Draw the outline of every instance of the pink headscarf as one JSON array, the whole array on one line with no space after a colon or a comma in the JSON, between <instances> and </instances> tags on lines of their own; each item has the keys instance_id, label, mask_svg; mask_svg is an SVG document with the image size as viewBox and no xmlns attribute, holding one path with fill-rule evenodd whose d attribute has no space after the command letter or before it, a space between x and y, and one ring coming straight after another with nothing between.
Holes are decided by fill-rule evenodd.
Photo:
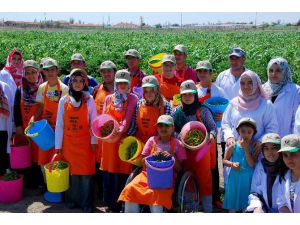
<instances>
[{"instance_id":1,"label":"pink headscarf","mask_svg":"<svg viewBox=\"0 0 300 225\"><path fill-rule=\"evenodd\" d=\"M259 106L262 100L263 99L267 99L266 95L267 96L262 87L261 81L258 75L255 73L249 70L250 71L245 71L240 78L240 82L243 78L247 77L251 78L253 85L253 91L250 96L249 94L248 96L244 95L240 88L239 93L239 95L233 99L232 98L231 103L235 106L236 106L239 111L252 111L256 110Z\"/></svg>"},{"instance_id":2,"label":"pink headscarf","mask_svg":"<svg viewBox=\"0 0 300 225\"><path fill-rule=\"evenodd\" d=\"M16 49L12 49L10 53L7 58L6 65L4 68L4 70L8 71L12 76L15 82L18 87L21 86L22 81L23 69L24 60L21 51L20 51ZM21 62L19 67L17 68L15 68L12 64L12 60L13 56L15 53L19 54L21 57Z\"/></svg>"}]
</instances>

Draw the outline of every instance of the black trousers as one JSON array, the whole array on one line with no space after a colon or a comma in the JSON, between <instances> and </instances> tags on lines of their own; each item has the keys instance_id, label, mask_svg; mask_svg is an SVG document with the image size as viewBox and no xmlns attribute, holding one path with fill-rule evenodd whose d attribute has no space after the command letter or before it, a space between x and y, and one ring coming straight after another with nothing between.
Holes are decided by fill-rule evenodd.
<instances>
[{"instance_id":1,"label":"black trousers","mask_svg":"<svg viewBox=\"0 0 300 225\"><path fill-rule=\"evenodd\" d=\"M95 196L98 201L102 202L104 201L103 196L103 174L102 170L98 169L100 168L100 163L96 162L96 169L94 177L95 177Z\"/></svg>"},{"instance_id":2,"label":"black trousers","mask_svg":"<svg viewBox=\"0 0 300 225\"><path fill-rule=\"evenodd\" d=\"M9 154L7 154L7 144L8 135L7 131L0 131L0 176L5 174L7 169L9 168Z\"/></svg>"}]
</instances>

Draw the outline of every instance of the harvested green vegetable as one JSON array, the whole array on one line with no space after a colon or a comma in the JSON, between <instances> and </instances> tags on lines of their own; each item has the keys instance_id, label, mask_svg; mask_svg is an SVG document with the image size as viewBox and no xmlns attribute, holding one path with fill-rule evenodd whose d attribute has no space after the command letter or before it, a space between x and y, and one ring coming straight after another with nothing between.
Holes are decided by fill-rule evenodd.
<instances>
[{"instance_id":1,"label":"harvested green vegetable","mask_svg":"<svg viewBox=\"0 0 300 225\"><path fill-rule=\"evenodd\" d=\"M210 102L209 105L214 105L215 106L222 105L226 105L226 102Z\"/></svg>"},{"instance_id":2,"label":"harvested green vegetable","mask_svg":"<svg viewBox=\"0 0 300 225\"><path fill-rule=\"evenodd\" d=\"M137 142L136 141L132 143L131 143L129 147L127 149L127 160L131 159L135 154L137 150L138 146Z\"/></svg>"},{"instance_id":3,"label":"harvested green vegetable","mask_svg":"<svg viewBox=\"0 0 300 225\"><path fill-rule=\"evenodd\" d=\"M111 134L114 128L114 124L113 120L108 120L110 121L105 122L101 128L100 129L101 137L105 137Z\"/></svg>"},{"instance_id":4,"label":"harvested green vegetable","mask_svg":"<svg viewBox=\"0 0 300 225\"><path fill-rule=\"evenodd\" d=\"M191 130L187 133L185 138L184 141L187 145L191 146L195 146L199 145L203 142L204 138L204 136L200 130L194 129L195 130Z\"/></svg>"},{"instance_id":5,"label":"harvested green vegetable","mask_svg":"<svg viewBox=\"0 0 300 225\"><path fill-rule=\"evenodd\" d=\"M16 180L20 178L20 174L19 176L18 173L14 171L12 171L10 172L5 174L3 178L3 180L7 181Z\"/></svg>"},{"instance_id":6,"label":"harvested green vegetable","mask_svg":"<svg viewBox=\"0 0 300 225\"><path fill-rule=\"evenodd\" d=\"M56 161L54 162L53 163L53 170L62 170L67 168L68 166L68 164L66 162L62 161ZM49 169L50 164L48 164L46 168Z\"/></svg>"}]
</instances>

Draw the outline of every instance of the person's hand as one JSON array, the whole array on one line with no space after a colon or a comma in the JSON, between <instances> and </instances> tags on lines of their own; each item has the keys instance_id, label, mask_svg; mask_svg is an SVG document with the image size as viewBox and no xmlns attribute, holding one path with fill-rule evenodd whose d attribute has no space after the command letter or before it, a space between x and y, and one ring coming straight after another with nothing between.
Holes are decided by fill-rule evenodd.
<instances>
[{"instance_id":1,"label":"person's hand","mask_svg":"<svg viewBox=\"0 0 300 225\"><path fill-rule=\"evenodd\" d=\"M261 143L260 141L256 141L255 143L254 141L253 148L254 148L253 153L252 155L255 161L257 161L258 157L261 152Z\"/></svg>"},{"instance_id":2,"label":"person's hand","mask_svg":"<svg viewBox=\"0 0 300 225\"><path fill-rule=\"evenodd\" d=\"M28 127L29 126L33 124L35 120L35 118L36 117L32 116L29 121L28 123Z\"/></svg>"},{"instance_id":3,"label":"person's hand","mask_svg":"<svg viewBox=\"0 0 300 225\"><path fill-rule=\"evenodd\" d=\"M226 146L229 147L235 144L235 140L232 136L232 138L228 138L226 141Z\"/></svg>"},{"instance_id":4,"label":"person's hand","mask_svg":"<svg viewBox=\"0 0 300 225\"><path fill-rule=\"evenodd\" d=\"M240 142L241 147L244 149L244 150L249 148L250 142L252 140L245 139L247 138L242 138Z\"/></svg>"},{"instance_id":5,"label":"person's hand","mask_svg":"<svg viewBox=\"0 0 300 225\"><path fill-rule=\"evenodd\" d=\"M161 151L161 156L165 158L169 158L173 156L167 151L163 151L162 153Z\"/></svg>"},{"instance_id":6,"label":"person's hand","mask_svg":"<svg viewBox=\"0 0 300 225\"><path fill-rule=\"evenodd\" d=\"M96 150L97 144L91 144L91 150L94 152Z\"/></svg>"},{"instance_id":7,"label":"person's hand","mask_svg":"<svg viewBox=\"0 0 300 225\"><path fill-rule=\"evenodd\" d=\"M62 154L62 149L55 149L55 154Z\"/></svg>"},{"instance_id":8,"label":"person's hand","mask_svg":"<svg viewBox=\"0 0 300 225\"><path fill-rule=\"evenodd\" d=\"M217 121L221 121L222 119L223 113L217 113L215 114L214 115L214 119Z\"/></svg>"},{"instance_id":9,"label":"person's hand","mask_svg":"<svg viewBox=\"0 0 300 225\"><path fill-rule=\"evenodd\" d=\"M122 124L117 131L117 133L118 133L122 134L124 131L125 128Z\"/></svg>"},{"instance_id":10,"label":"person's hand","mask_svg":"<svg viewBox=\"0 0 300 225\"><path fill-rule=\"evenodd\" d=\"M152 156L157 157L159 157L161 153L162 152L157 151L153 153Z\"/></svg>"},{"instance_id":11,"label":"person's hand","mask_svg":"<svg viewBox=\"0 0 300 225\"><path fill-rule=\"evenodd\" d=\"M238 162L233 162L232 167L234 170L239 171L240 171L240 163Z\"/></svg>"},{"instance_id":12,"label":"person's hand","mask_svg":"<svg viewBox=\"0 0 300 225\"><path fill-rule=\"evenodd\" d=\"M19 126L17 127L16 128L16 135L24 135L24 131L22 127L23 126Z\"/></svg>"},{"instance_id":13,"label":"person's hand","mask_svg":"<svg viewBox=\"0 0 300 225\"><path fill-rule=\"evenodd\" d=\"M263 209L260 207L258 207L254 209L253 213L264 213Z\"/></svg>"},{"instance_id":14,"label":"person's hand","mask_svg":"<svg viewBox=\"0 0 300 225\"><path fill-rule=\"evenodd\" d=\"M215 138L213 134L210 134L209 141L210 145L211 144L215 141Z\"/></svg>"}]
</instances>

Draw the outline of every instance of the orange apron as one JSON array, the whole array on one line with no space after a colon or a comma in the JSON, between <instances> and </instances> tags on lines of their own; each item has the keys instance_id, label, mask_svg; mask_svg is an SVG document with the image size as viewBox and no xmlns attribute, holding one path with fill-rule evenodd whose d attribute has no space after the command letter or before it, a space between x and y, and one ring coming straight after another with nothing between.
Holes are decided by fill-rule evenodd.
<instances>
[{"instance_id":1,"label":"orange apron","mask_svg":"<svg viewBox=\"0 0 300 225\"><path fill-rule=\"evenodd\" d=\"M157 129L156 125L155 125L159 116L164 114L164 105L162 101L162 106L160 109L156 106L147 106L143 104L140 105L137 115L137 127L138 129L135 136L144 143L151 137L156 135L157 133Z\"/></svg>"},{"instance_id":2,"label":"orange apron","mask_svg":"<svg viewBox=\"0 0 300 225\"><path fill-rule=\"evenodd\" d=\"M163 206L168 209L171 209L172 205L172 195L174 191L174 187L167 189L152 189L148 187L147 175L146 168L143 168L143 171L139 174L127 185L125 187L121 193L118 200L119 201L131 202L146 205L156 205ZM172 137L170 141L170 153L174 156L174 138ZM151 151L150 155L157 151L157 146L156 148L158 137L156 137L153 145Z\"/></svg>"},{"instance_id":3,"label":"orange apron","mask_svg":"<svg viewBox=\"0 0 300 225\"><path fill-rule=\"evenodd\" d=\"M103 84L101 84L98 90L97 94L95 98L95 104L98 116L99 114L100 116L103 112L103 107L105 100L106 96L110 94L110 92L105 90ZM100 140L98 140L98 146L95 153L95 158L98 163L102 162L101 161L102 151L102 141Z\"/></svg>"},{"instance_id":4,"label":"orange apron","mask_svg":"<svg viewBox=\"0 0 300 225\"><path fill-rule=\"evenodd\" d=\"M185 170L193 172L197 179L197 180L199 187L200 196L204 196L211 195L212 193L212 180L211 169L215 167L216 165L216 144L212 142L209 152L208 152L204 155L202 159L197 162L195 159L197 154L197 151L193 151L189 150L186 151L187 155L187 160L185 160L184 166ZM200 110L198 109L196 113L197 118L199 122L203 122L202 121L200 114Z\"/></svg>"},{"instance_id":5,"label":"orange apron","mask_svg":"<svg viewBox=\"0 0 300 225\"><path fill-rule=\"evenodd\" d=\"M88 120L88 109L86 100L83 100L82 105L78 108L73 106L70 102L70 96L68 96L64 106L64 124L63 137L62 152L64 158L70 165L70 173L74 175L93 175L95 172L95 155L91 148L91 143L90 124Z\"/></svg>"},{"instance_id":6,"label":"orange apron","mask_svg":"<svg viewBox=\"0 0 300 225\"><path fill-rule=\"evenodd\" d=\"M180 93L180 87L178 85L174 84L172 84L164 82L164 79L162 74L161 76L160 89L161 93L167 100L168 101L173 100L173 96Z\"/></svg>"},{"instance_id":7,"label":"orange apron","mask_svg":"<svg viewBox=\"0 0 300 225\"><path fill-rule=\"evenodd\" d=\"M112 143L102 142L102 154L101 161L100 170L107 171L111 173L117 173L130 174L132 170L132 164L123 161L119 158L118 149L119 151L119 146L122 140L126 137L126 133L124 133L120 139L114 143ZM107 105L105 113L110 115L114 117L119 123L121 123L125 117L128 102L126 101L123 107L124 107L122 112L119 112L115 110L113 102L114 102L114 96L112 96L109 104Z\"/></svg>"},{"instance_id":8,"label":"orange apron","mask_svg":"<svg viewBox=\"0 0 300 225\"><path fill-rule=\"evenodd\" d=\"M30 105L28 104L24 104L24 102L21 95L21 107L22 121L22 125L24 131L27 127L30 119L38 109L39 108L39 104ZM38 160L38 147L30 138L31 156L33 162L37 162Z\"/></svg>"},{"instance_id":9,"label":"orange apron","mask_svg":"<svg viewBox=\"0 0 300 225\"><path fill-rule=\"evenodd\" d=\"M48 83L47 81L45 88L43 98L44 101L43 110L41 117L42 119L46 119L53 129L55 130L56 120L58 108L59 100L56 102L49 99L46 95L46 94L48 90ZM52 157L53 157L55 151L55 147L53 147L53 148L47 151L43 151L40 149L39 148L38 155L38 164L40 165L44 165L50 162ZM58 93L60 96L61 98L60 88L60 84L58 80L57 82L57 89Z\"/></svg>"},{"instance_id":10,"label":"orange apron","mask_svg":"<svg viewBox=\"0 0 300 225\"><path fill-rule=\"evenodd\" d=\"M211 83L209 83L207 90L207 92L205 96L201 97L198 98L199 102L205 103L204 102L205 100L211 97ZM201 88L201 83L197 84L198 89L200 86Z\"/></svg>"}]
</instances>

